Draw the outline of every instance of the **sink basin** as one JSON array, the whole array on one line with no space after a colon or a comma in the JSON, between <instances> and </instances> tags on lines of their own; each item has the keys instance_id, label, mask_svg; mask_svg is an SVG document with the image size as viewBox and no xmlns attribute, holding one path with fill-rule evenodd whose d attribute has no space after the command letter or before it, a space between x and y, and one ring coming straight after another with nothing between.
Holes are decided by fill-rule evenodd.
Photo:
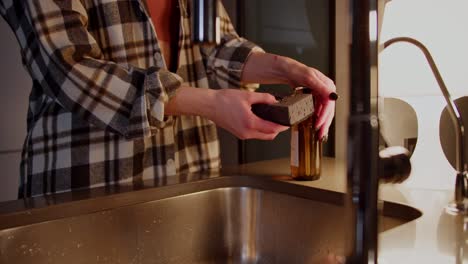
<instances>
[{"instance_id":1,"label":"sink basin","mask_svg":"<svg viewBox=\"0 0 468 264\"><path fill-rule=\"evenodd\" d=\"M221 177L194 183L181 184L89 199L18 212L0 217L0 263L126 263L283 263L314 263L330 254L346 255L347 225L345 221L347 211L342 202L345 195L341 193L259 178L243 177ZM420 212L408 206L384 202L380 221L381 232L403 224L421 216Z\"/></svg>"}]
</instances>

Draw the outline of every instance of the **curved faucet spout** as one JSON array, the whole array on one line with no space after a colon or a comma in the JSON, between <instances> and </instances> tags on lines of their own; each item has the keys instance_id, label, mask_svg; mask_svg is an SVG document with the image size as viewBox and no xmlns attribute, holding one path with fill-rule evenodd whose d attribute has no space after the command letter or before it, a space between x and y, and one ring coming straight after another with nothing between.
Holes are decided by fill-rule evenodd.
<instances>
[{"instance_id":1,"label":"curved faucet spout","mask_svg":"<svg viewBox=\"0 0 468 264\"><path fill-rule=\"evenodd\" d=\"M428 62L446 101L448 109L456 134L456 168L457 172L455 188L455 198L454 205L450 205L450 211L453 212L465 211L467 209L464 203L464 199L468 197L468 185L467 187L468 167L465 157L466 154L464 149L465 143L465 129L461 114L458 108L452 99L450 94L430 52L422 43L415 39L407 37L396 37L398 38L393 38L383 43L384 49L393 44L399 42L406 42L414 45L420 49L424 54Z\"/></svg>"}]
</instances>

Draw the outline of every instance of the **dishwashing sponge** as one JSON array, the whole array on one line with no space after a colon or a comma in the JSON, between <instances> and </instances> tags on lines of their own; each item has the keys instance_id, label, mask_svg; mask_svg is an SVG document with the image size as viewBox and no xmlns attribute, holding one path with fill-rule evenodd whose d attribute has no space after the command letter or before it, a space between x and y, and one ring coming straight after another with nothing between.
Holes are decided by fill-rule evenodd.
<instances>
[{"instance_id":1,"label":"dishwashing sponge","mask_svg":"<svg viewBox=\"0 0 468 264\"><path fill-rule=\"evenodd\" d=\"M281 98L278 103L272 104L253 104L252 109L253 113L263 119L279 124L286 126L291 126L303 121L313 114L314 110L314 105L313 98L312 94L297 93Z\"/></svg>"}]
</instances>

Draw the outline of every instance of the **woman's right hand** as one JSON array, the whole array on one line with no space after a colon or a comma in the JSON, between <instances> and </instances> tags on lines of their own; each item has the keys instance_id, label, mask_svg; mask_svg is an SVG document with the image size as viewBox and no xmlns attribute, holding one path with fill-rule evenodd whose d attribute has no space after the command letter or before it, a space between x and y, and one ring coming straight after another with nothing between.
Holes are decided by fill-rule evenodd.
<instances>
[{"instance_id":1,"label":"woman's right hand","mask_svg":"<svg viewBox=\"0 0 468 264\"><path fill-rule=\"evenodd\" d=\"M251 110L252 104L261 103L272 104L277 102L275 98L270 94L245 91L233 89L227 89L215 90L204 88L184 87L180 87L177 91L175 96L165 105L165 115L198 115L212 120L216 125L225 129L240 139L251 139L272 140L281 132L290 128L257 117Z\"/></svg>"},{"instance_id":2,"label":"woman's right hand","mask_svg":"<svg viewBox=\"0 0 468 264\"><path fill-rule=\"evenodd\" d=\"M208 113L208 118L240 139L250 139L273 140L279 133L288 129L289 127L280 125L260 118L251 111L251 105L259 103L272 104L277 102L273 95L266 93L261 93L230 89L216 90L214 109L213 113Z\"/></svg>"}]
</instances>

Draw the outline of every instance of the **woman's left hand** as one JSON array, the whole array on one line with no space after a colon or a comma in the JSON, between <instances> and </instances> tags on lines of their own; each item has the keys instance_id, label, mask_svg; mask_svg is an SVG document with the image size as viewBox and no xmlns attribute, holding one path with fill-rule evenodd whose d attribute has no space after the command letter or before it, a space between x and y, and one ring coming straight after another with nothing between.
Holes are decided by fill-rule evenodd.
<instances>
[{"instance_id":1,"label":"woman's left hand","mask_svg":"<svg viewBox=\"0 0 468 264\"><path fill-rule=\"evenodd\" d=\"M334 117L335 109L335 100L330 99L330 94L336 93L336 88L334 82L318 70L307 66L294 60L289 59L288 76L288 81L291 87L306 87L310 88L314 96L314 113L317 117L315 127L319 132L319 137L322 139L328 135L329 128Z\"/></svg>"},{"instance_id":2,"label":"woman's left hand","mask_svg":"<svg viewBox=\"0 0 468 264\"><path fill-rule=\"evenodd\" d=\"M288 84L293 88L302 87L306 87L310 88L314 97L314 110L317 117L316 128L319 132L319 137L322 139L328 135L329 128L333 119L335 111L335 99L330 99L330 94L336 93L336 88L334 82L315 68L309 67L293 59L268 53L256 52L250 55L245 65L242 77L242 81L246 83L277 84Z\"/></svg>"}]
</instances>

